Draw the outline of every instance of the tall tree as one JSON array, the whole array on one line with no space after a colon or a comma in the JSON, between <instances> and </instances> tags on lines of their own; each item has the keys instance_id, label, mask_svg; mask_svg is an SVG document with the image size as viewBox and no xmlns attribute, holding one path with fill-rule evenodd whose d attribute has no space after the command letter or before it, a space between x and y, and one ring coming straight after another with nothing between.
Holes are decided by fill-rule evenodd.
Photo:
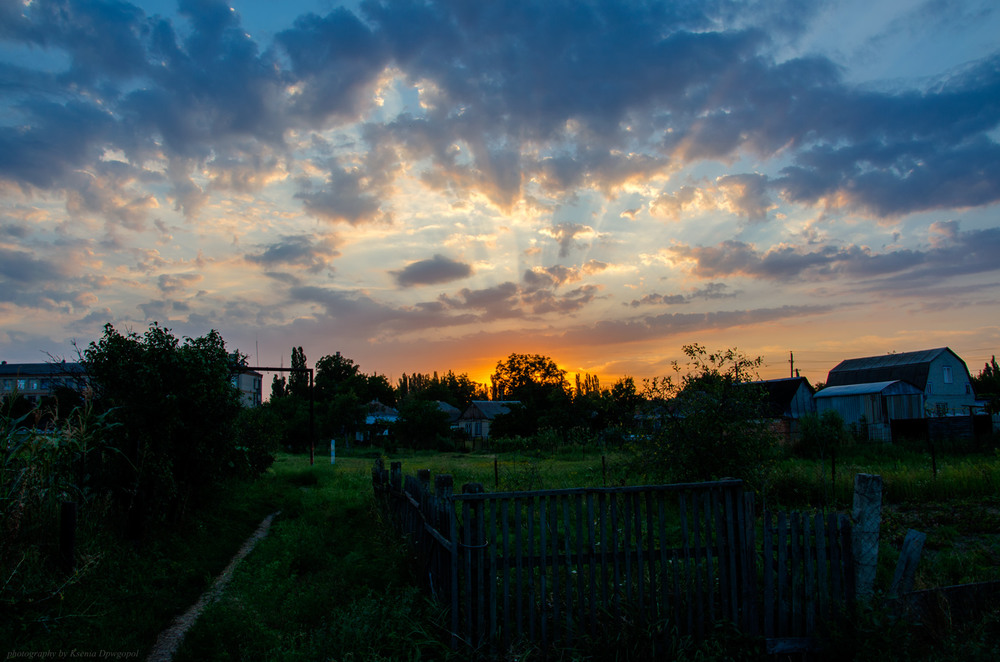
<instances>
[{"instance_id":1,"label":"tall tree","mask_svg":"<svg viewBox=\"0 0 1000 662\"><path fill-rule=\"evenodd\" d=\"M292 347L291 362L291 368L296 371L291 372L288 381L288 390L290 394L303 398L308 398L308 394L309 378L308 373L304 371L307 367L307 359L302 347Z\"/></svg>"},{"instance_id":2,"label":"tall tree","mask_svg":"<svg viewBox=\"0 0 1000 662\"><path fill-rule=\"evenodd\" d=\"M553 388L565 391L568 387L566 372L558 367L554 360L546 356L535 354L521 354L513 353L504 361L499 361L491 378L493 400L521 400L533 397L536 391Z\"/></svg>"},{"instance_id":3,"label":"tall tree","mask_svg":"<svg viewBox=\"0 0 1000 662\"><path fill-rule=\"evenodd\" d=\"M992 413L1000 412L1000 368L994 355L989 362L985 364L983 370L977 375L970 378L976 396L989 402L989 408Z\"/></svg>"}]
</instances>

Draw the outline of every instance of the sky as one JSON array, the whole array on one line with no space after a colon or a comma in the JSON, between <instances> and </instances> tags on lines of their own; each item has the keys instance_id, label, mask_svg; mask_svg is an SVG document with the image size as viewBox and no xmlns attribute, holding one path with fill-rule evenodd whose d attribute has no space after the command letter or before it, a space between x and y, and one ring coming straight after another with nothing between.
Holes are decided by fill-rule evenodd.
<instances>
[{"instance_id":1,"label":"sky","mask_svg":"<svg viewBox=\"0 0 1000 662\"><path fill-rule=\"evenodd\" d=\"M166 1L0 0L0 359L13 363L75 358L107 325L141 333L154 321L185 338L217 331L255 365L289 365L293 346L302 346L310 363L339 351L367 374L465 373L480 383L511 353L548 355L569 373L597 374L606 387L619 377L662 377L690 342L762 358L761 378L788 377L794 368L815 384L842 359L949 346L976 372L1000 349L1000 10L995 0L844 1L406 0Z\"/></svg>"}]
</instances>

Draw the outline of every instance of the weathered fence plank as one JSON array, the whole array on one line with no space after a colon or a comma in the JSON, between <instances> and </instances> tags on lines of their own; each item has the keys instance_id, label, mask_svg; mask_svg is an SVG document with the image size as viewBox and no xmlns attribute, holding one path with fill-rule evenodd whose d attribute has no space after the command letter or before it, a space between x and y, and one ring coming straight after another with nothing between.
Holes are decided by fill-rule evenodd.
<instances>
[{"instance_id":1,"label":"weathered fence plank","mask_svg":"<svg viewBox=\"0 0 1000 662\"><path fill-rule=\"evenodd\" d=\"M815 631L819 623L854 597L854 570L851 560L851 530L846 516L765 512L761 526L763 567L758 576L754 505L739 481L681 485L488 493L478 484L466 484L461 494L454 493L451 476L436 476L432 493L430 472L404 477L399 462L387 470L377 461L372 473L377 502L416 549L416 557L433 593L451 606L452 646L467 645L477 650L505 648L523 637L547 647L574 644L588 631L599 631L604 615L645 628L656 623L658 641L666 642L673 632L704 636L719 619L730 621L748 633L762 632L773 646L787 648Z\"/></svg>"}]
</instances>

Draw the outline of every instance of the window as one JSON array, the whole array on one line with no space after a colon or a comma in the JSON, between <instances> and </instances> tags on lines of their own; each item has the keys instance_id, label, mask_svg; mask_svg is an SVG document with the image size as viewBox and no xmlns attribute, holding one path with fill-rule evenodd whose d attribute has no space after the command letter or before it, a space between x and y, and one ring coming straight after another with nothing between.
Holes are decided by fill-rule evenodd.
<instances>
[{"instance_id":1,"label":"window","mask_svg":"<svg viewBox=\"0 0 1000 662\"><path fill-rule=\"evenodd\" d=\"M25 390L26 388L26 380L22 379L18 379L17 382L17 389L21 391Z\"/></svg>"},{"instance_id":2,"label":"window","mask_svg":"<svg viewBox=\"0 0 1000 662\"><path fill-rule=\"evenodd\" d=\"M943 366L943 379L945 384L949 384L953 383L953 377L952 368L949 366Z\"/></svg>"}]
</instances>

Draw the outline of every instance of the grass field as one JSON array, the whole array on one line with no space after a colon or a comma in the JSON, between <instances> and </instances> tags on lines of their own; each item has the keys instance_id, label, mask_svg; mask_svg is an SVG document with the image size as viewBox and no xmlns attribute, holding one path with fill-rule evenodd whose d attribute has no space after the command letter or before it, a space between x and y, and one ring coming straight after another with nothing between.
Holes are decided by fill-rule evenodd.
<instances>
[{"instance_id":1,"label":"grass field","mask_svg":"<svg viewBox=\"0 0 1000 662\"><path fill-rule=\"evenodd\" d=\"M335 465L319 455L313 467L305 456L282 455L263 478L252 484L234 482L220 487L213 504L180 529L166 530L139 547L118 541L81 513L79 556L83 573L65 588L14 614L4 604L3 651L133 651L144 658L162 628L193 604L264 517L279 510L270 533L238 569L221 600L207 608L178 651L177 660L374 660L463 659L449 651L441 608L420 595L405 546L392 536L373 507L370 475L375 453L340 454ZM1000 503L996 490L1000 462L995 455L938 457L936 479L925 456L887 448L880 456L865 450L838 459L837 483L831 483L831 463L786 459L779 468L768 505L803 509L828 504L840 510L850 510L850 487L854 472L881 473L887 485L880 583L890 574L907 528L923 530L929 536L918 574L918 588L1000 578ZM489 491L631 483L624 456L577 449L551 457L457 453L400 453L388 459L402 461L405 474L422 469L453 474L456 490L465 482L481 482ZM993 618L964 640L949 645L974 644L973 652L987 650L991 636L1000 635L1000 618ZM913 649L899 643L897 632L868 623L864 634L913 657ZM726 659L705 649L678 650L678 659ZM580 651L563 651L563 659L587 659ZM53 569L51 563L27 561L24 566ZM532 659L531 650L524 650L518 659Z\"/></svg>"}]
</instances>

